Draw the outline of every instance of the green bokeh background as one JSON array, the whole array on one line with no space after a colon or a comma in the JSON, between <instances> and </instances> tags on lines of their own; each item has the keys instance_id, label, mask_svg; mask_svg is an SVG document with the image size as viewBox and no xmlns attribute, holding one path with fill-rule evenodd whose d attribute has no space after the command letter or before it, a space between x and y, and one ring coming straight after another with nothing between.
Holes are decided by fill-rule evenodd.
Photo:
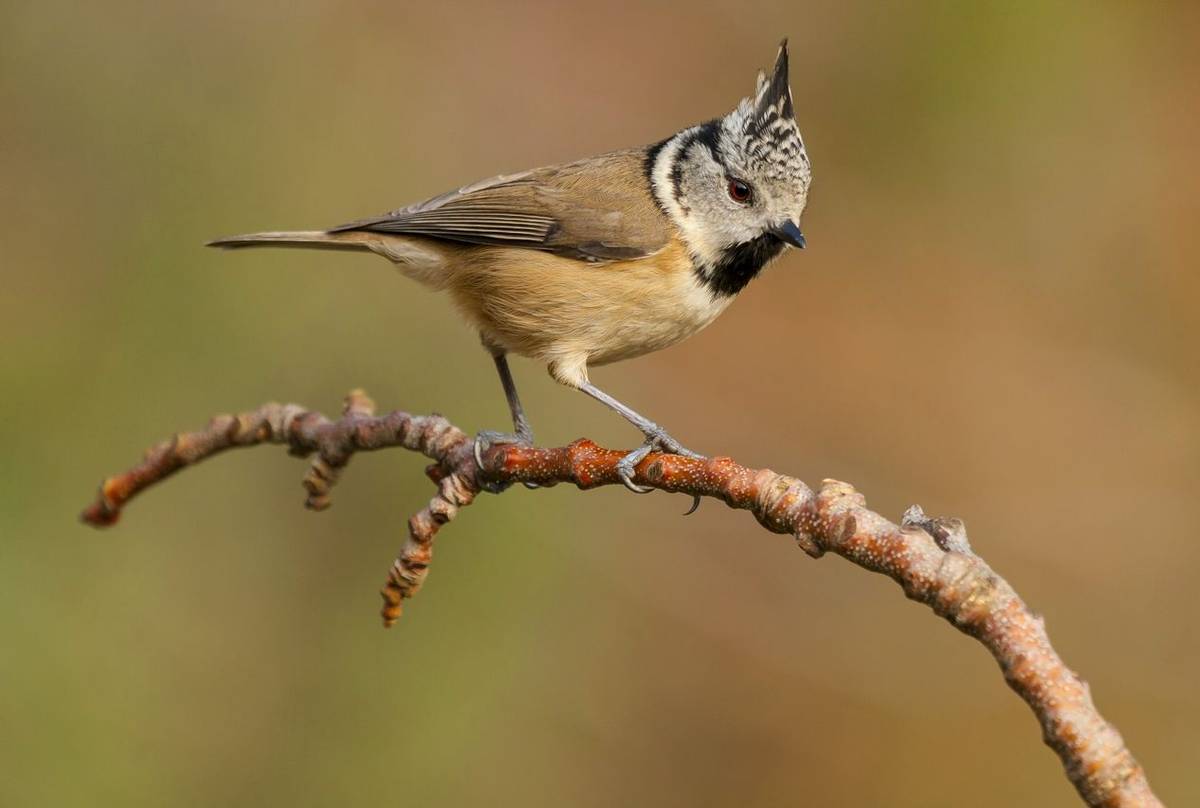
<instances>
[{"instance_id":1,"label":"green bokeh background","mask_svg":"<svg viewBox=\"0 0 1200 808\"><path fill-rule=\"evenodd\" d=\"M1200 481L1198 37L1195 3L690 3L629 5L276 2L6 2L0 4L0 657L0 805L912 805L1065 805L1075 798L1032 718L982 649L904 598L893 584L833 558L817 562L715 502L684 521L685 498L559 488L483 498L441 535L428 584L392 632L378 628L376 594L410 513L430 496L419 458L397 451L355 458L326 514L300 508L303 465L274 448L221 457L139 499L116 530L94 533L75 521L100 479L132 463L144 446L220 413L279 398L334 412L346 390L362 385L386 408L442 412L467 429L505 426L504 404L487 358L448 303L363 255L204 251L205 239L253 229L322 227L406 203L480 177L652 140L730 108L789 34L798 113L816 169L805 252L784 257L708 330L674 349L592 375L695 448L802 476L850 479L893 518L911 503L966 518L974 545L1043 613L1061 654L1083 674L1169 804L1200 803L1196 506ZM540 439L557 444L582 435L626 446L635 438L618 419L520 360L515 370Z\"/></svg>"}]
</instances>

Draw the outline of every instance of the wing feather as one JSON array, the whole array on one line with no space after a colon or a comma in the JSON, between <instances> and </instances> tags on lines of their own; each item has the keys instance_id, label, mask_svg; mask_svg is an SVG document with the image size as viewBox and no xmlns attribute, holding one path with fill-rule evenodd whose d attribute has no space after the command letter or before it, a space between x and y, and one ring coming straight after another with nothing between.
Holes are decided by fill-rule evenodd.
<instances>
[{"instance_id":1,"label":"wing feather","mask_svg":"<svg viewBox=\"0 0 1200 808\"><path fill-rule=\"evenodd\" d=\"M637 258L660 250L670 239L670 224L652 197L645 171L646 149L617 152L583 161L487 179L374 218L348 223L328 232L362 231L427 237L462 243L508 245L553 252L592 261Z\"/></svg>"}]
</instances>

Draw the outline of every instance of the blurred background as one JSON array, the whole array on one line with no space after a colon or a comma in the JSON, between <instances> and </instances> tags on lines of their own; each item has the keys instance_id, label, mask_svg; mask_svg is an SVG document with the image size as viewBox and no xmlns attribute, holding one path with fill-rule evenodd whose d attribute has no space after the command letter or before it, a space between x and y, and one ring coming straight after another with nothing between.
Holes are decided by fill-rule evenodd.
<instances>
[{"instance_id":1,"label":"blurred background","mask_svg":"<svg viewBox=\"0 0 1200 808\"><path fill-rule=\"evenodd\" d=\"M974 546L1044 615L1059 652L1083 675L1169 804L1200 802L1196 508L1200 471L1198 35L1196 4L697 2L637 5L286 2L6 2L0 3L0 281L0 805L865 805L1070 805L1077 799L1027 708L1005 686L991 657L884 580L830 556L819 562L715 501L685 520L686 497L560 488L483 497L440 536L430 580L392 632L378 627L378 591L411 513L431 496L420 458L398 450L354 459L326 514L302 509L302 464L275 447L220 457L137 500L118 528L99 534L76 522L99 480L134 463L145 446L221 413L279 398L335 413L346 390L364 386L384 408L442 412L467 430L508 426L492 365L445 299L415 286L374 256L289 252L218 253L200 246L209 238L253 229L323 227L404 204L481 177L652 141L733 107L786 34L793 44L792 87L817 176L805 225L811 249L779 261L706 331L672 350L594 372L593 380L669 427L688 446L801 476L850 480L893 520L910 504L966 519ZM622 421L520 359L515 372L540 441L636 442Z\"/></svg>"}]
</instances>

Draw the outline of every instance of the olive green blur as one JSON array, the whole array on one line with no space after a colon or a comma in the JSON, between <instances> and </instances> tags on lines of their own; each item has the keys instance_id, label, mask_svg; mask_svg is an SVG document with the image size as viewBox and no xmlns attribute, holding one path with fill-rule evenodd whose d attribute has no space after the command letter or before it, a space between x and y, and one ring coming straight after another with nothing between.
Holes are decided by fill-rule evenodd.
<instances>
[{"instance_id":1,"label":"olive green blur","mask_svg":"<svg viewBox=\"0 0 1200 808\"><path fill-rule=\"evenodd\" d=\"M411 513L431 495L421 458L398 450L353 459L325 514L302 509L304 464L274 446L226 455L176 477L132 504L118 527L99 533L76 522L102 477L132 465L146 446L216 415L278 398L335 413L346 390L361 385L385 408L441 412L466 429L507 428L507 410L490 361L448 303L369 255L207 251L208 238L262 229L316 228L378 213L482 177L655 140L731 108L789 35L797 113L816 175L804 229L810 248L781 258L709 329L676 348L594 372L593 379L698 450L819 480L847 479L893 519L911 504L965 519L974 545L1044 616L1058 650L1085 678L1168 804L1198 804L1200 493L1200 151L1200 11L1191 3L716 2L613 5L294 2L2 2L0 16L0 806L791 806L1053 806L1077 799L1034 721L983 649L880 578L832 557L817 561L714 500L685 520L686 497L558 488L482 497L440 535L427 584L391 632L379 627L377 594ZM513 366L539 441L557 444L582 436L631 447L640 437L616 416L519 359Z\"/></svg>"}]
</instances>

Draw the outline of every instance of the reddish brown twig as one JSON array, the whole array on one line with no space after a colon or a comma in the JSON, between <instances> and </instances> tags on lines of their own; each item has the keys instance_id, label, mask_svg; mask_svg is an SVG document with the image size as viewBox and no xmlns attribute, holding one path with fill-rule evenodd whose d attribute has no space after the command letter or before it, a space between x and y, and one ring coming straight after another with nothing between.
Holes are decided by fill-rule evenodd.
<instances>
[{"instance_id":1,"label":"reddish brown twig","mask_svg":"<svg viewBox=\"0 0 1200 808\"><path fill-rule=\"evenodd\" d=\"M815 559L828 551L895 580L909 598L926 604L961 631L979 640L997 660L1008 684L1031 707L1042 725L1044 741L1061 757L1067 775L1087 804L1097 806L1159 806L1143 771L1115 728L1096 711L1086 683L1067 668L1050 644L1042 619L1030 611L1010 585L970 549L961 521L928 518L914 506L898 526L866 507L864 497L846 483L826 479L816 493L798 479L742 466L727 458L696 459L652 453L637 467L636 482L663 490L722 499L731 507L750 511L768 531L793 535L800 547ZM226 449L268 443L285 444L300 457L318 453L305 479L309 508L327 508L330 488L354 452L399 446L420 452L435 462L426 470L439 489L429 504L409 520L408 536L383 589L385 625L391 625L400 615L402 600L416 594L427 572L434 534L487 484L502 486L520 481L547 485L564 482L587 488L618 483L617 462L625 452L603 449L586 440L550 450L501 444L488 448L477 466L469 436L439 416L414 416L400 411L375 417L371 400L358 390L348 396L343 416L336 421L294 405L269 404L239 416L218 416L202 431L181 434L150 449L140 465L103 483L97 500L83 514L84 521L97 526L114 524L124 504L140 491L180 469Z\"/></svg>"},{"instance_id":2,"label":"reddish brown twig","mask_svg":"<svg viewBox=\"0 0 1200 808\"><path fill-rule=\"evenodd\" d=\"M409 520L408 537L392 567L382 593L385 603L381 612L386 626L394 623L401 615L401 601L417 593L427 573L434 537L441 525L453 518L459 506L469 504L478 491L477 472L468 436L440 416L415 416L400 411L374 417L374 403L359 389L348 394L341 419L335 421L296 405L267 404L249 413L215 416L204 430L179 434L150 448L139 465L102 483L97 499L81 514L84 522L99 527L115 524L128 499L179 470L228 449L270 443L287 445L291 454L303 457L316 453L302 484L308 493L305 505L316 511L330 506L329 492L353 453L397 446L418 451L435 461L426 471L439 487L429 504Z\"/></svg>"}]
</instances>

